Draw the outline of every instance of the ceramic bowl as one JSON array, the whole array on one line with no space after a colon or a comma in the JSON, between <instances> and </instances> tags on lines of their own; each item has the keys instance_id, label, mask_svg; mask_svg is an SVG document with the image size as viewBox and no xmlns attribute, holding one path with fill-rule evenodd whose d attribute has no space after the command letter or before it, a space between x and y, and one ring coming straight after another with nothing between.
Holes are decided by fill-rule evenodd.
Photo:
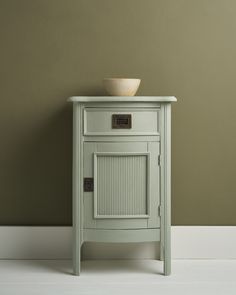
<instances>
[{"instance_id":1,"label":"ceramic bowl","mask_svg":"<svg viewBox=\"0 0 236 295\"><path fill-rule=\"evenodd\" d=\"M138 89L141 81L140 79L120 78L104 78L103 81L104 86L108 94L114 96L134 96Z\"/></svg>"}]
</instances>

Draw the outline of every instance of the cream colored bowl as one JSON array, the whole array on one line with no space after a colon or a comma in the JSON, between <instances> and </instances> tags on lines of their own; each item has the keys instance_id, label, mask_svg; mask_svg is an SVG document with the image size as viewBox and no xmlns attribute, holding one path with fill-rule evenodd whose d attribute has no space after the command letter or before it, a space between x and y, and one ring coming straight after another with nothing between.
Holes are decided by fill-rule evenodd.
<instances>
[{"instance_id":1,"label":"cream colored bowl","mask_svg":"<svg viewBox=\"0 0 236 295\"><path fill-rule=\"evenodd\" d=\"M114 96L134 96L138 89L141 81L140 79L119 78L104 78L103 81L104 86L108 94Z\"/></svg>"}]
</instances>

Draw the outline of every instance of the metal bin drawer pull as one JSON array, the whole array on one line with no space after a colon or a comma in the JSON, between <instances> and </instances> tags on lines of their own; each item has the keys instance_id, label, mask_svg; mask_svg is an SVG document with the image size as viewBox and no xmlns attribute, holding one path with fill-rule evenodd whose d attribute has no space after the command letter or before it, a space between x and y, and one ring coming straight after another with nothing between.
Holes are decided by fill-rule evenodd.
<instances>
[{"instance_id":1,"label":"metal bin drawer pull","mask_svg":"<svg viewBox=\"0 0 236 295\"><path fill-rule=\"evenodd\" d=\"M113 114L112 117L112 129L131 129L132 125L132 121L131 114Z\"/></svg>"}]
</instances>

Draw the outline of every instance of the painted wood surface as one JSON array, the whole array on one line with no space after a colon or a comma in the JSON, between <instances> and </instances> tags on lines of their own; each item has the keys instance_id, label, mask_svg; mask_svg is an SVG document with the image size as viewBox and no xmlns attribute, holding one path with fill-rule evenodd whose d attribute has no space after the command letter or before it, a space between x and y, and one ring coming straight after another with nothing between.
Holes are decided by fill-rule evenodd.
<instances>
[{"instance_id":1,"label":"painted wood surface","mask_svg":"<svg viewBox=\"0 0 236 295\"><path fill-rule=\"evenodd\" d=\"M176 101L176 97L73 97L68 99L73 102L73 212L73 251L74 271L75 275L80 275L80 251L82 243L86 241L103 242L133 242L160 241L161 247L161 258L164 262L164 274L169 275L171 271L170 242L170 219L171 195L170 168L171 106L170 102ZM124 114L130 113L133 118L135 124L131 126L128 133L126 128L116 133L112 127L112 114L120 112ZM84 193L83 182L84 177L93 178L94 184L94 190ZM131 140L133 135L136 140Z\"/></svg>"},{"instance_id":2,"label":"painted wood surface","mask_svg":"<svg viewBox=\"0 0 236 295\"><path fill-rule=\"evenodd\" d=\"M175 102L177 101L176 97L172 96L73 96L69 98L68 99L69 102L132 102Z\"/></svg>"},{"instance_id":3,"label":"painted wood surface","mask_svg":"<svg viewBox=\"0 0 236 295\"><path fill-rule=\"evenodd\" d=\"M170 275L171 271L171 235L170 231L171 223L171 104L163 104L162 109L162 129L161 134L163 134L161 145L161 258L164 262L164 275Z\"/></svg>"},{"instance_id":4,"label":"painted wood surface","mask_svg":"<svg viewBox=\"0 0 236 295\"><path fill-rule=\"evenodd\" d=\"M85 229L84 232L84 236L86 241L95 242L121 243L128 243L143 242L147 242L160 241L160 229L148 229L130 230L132 229L126 230L117 230L101 229L97 230L91 229Z\"/></svg>"},{"instance_id":5,"label":"painted wood surface","mask_svg":"<svg viewBox=\"0 0 236 295\"><path fill-rule=\"evenodd\" d=\"M73 199L72 197L73 205L73 266L75 275L79 275L80 273L81 250L82 232L82 224L81 207L82 203L81 198L81 167L80 163L81 163L82 152L81 147L82 138L81 129L81 108L80 104L74 103L73 106L73 161L72 165L73 173L72 189Z\"/></svg>"},{"instance_id":6,"label":"painted wood surface","mask_svg":"<svg viewBox=\"0 0 236 295\"><path fill-rule=\"evenodd\" d=\"M84 135L96 136L105 135L110 135L119 136L126 135L130 136L149 135L159 135L159 109L151 108L152 109L144 108L129 108L125 107L121 108L90 108L84 108ZM115 114L131 114L131 122L132 128L128 129L116 129L112 128L111 120L111 116Z\"/></svg>"},{"instance_id":7,"label":"painted wood surface","mask_svg":"<svg viewBox=\"0 0 236 295\"><path fill-rule=\"evenodd\" d=\"M158 164L159 146L159 142L137 142L133 143L127 142L84 142L84 177L94 177L95 192L84 192L84 212L86 212L84 219L84 228L97 228L102 229L106 228L119 229L125 229L158 228L160 225L160 217L158 216L159 196L159 168ZM126 216L116 216L110 217L110 220L104 220L110 216L104 216L98 219L97 215L93 210L97 208L96 184L97 174L97 162L93 160L96 154L119 155L148 155L147 170L147 196L147 202L148 214L141 216L136 216L132 215ZM121 184L119 179L111 185L114 186L121 185ZM106 189L109 190L110 184L107 183ZM126 173L123 169L120 173ZM97 218L93 218L95 214ZM130 195L126 193L127 197ZM123 175L119 176L123 178ZM122 187L120 189L122 192Z\"/></svg>"},{"instance_id":8,"label":"painted wood surface","mask_svg":"<svg viewBox=\"0 0 236 295\"><path fill-rule=\"evenodd\" d=\"M150 175L149 168L149 153L94 153L94 218L148 218L149 214L149 193L150 189L149 186L150 182L149 179Z\"/></svg>"}]
</instances>

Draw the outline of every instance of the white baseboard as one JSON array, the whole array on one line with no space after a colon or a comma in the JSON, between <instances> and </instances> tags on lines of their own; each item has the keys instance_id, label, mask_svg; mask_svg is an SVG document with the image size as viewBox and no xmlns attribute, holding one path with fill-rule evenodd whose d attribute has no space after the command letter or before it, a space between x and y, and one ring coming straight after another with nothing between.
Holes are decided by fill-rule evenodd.
<instances>
[{"instance_id":1,"label":"white baseboard","mask_svg":"<svg viewBox=\"0 0 236 295\"><path fill-rule=\"evenodd\" d=\"M171 231L172 239L172 257L176 259L236 259L236 226L173 226Z\"/></svg>"},{"instance_id":2,"label":"white baseboard","mask_svg":"<svg viewBox=\"0 0 236 295\"><path fill-rule=\"evenodd\" d=\"M71 257L71 246L72 228L70 227L54 226L56 227L46 226L0 226L0 259L63 259L67 259Z\"/></svg>"},{"instance_id":3,"label":"white baseboard","mask_svg":"<svg viewBox=\"0 0 236 295\"><path fill-rule=\"evenodd\" d=\"M0 226L0 259L71 259L72 237L72 228L65 226ZM172 259L236 259L236 226L172 226ZM85 243L82 250L84 259L154 259L159 257L159 243L121 244Z\"/></svg>"}]
</instances>

